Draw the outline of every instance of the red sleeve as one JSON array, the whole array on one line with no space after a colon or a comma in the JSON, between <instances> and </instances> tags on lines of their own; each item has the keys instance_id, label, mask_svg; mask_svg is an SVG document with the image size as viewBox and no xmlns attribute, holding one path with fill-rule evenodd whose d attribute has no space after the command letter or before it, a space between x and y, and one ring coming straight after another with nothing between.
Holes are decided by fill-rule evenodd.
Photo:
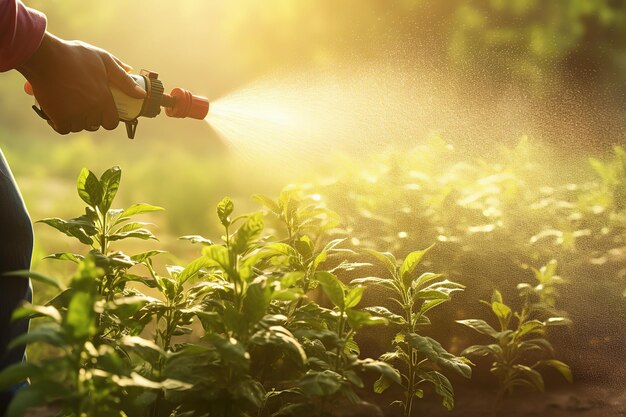
<instances>
[{"instance_id":1,"label":"red sleeve","mask_svg":"<svg viewBox=\"0 0 626 417\"><path fill-rule=\"evenodd\" d=\"M38 47L43 37L46 27L46 19L44 15L38 11L25 7L19 0L0 0L0 72L4 72L16 68L32 56Z\"/></svg>"}]
</instances>

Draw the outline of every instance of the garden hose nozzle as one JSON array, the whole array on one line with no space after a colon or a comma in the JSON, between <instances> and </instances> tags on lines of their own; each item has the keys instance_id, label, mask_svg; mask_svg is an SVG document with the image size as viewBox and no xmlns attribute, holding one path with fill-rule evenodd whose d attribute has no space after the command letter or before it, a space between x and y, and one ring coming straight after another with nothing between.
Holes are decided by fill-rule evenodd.
<instances>
[{"instance_id":1,"label":"garden hose nozzle","mask_svg":"<svg viewBox=\"0 0 626 417\"><path fill-rule=\"evenodd\" d=\"M156 72L145 70L141 70L140 74L129 74L137 84L146 91L146 96L141 99L131 98L114 86L109 87L117 108L120 120L125 123L128 137L134 139L139 116L153 118L160 114L162 106L167 116L177 118L191 118L202 120L207 116L209 108L209 102L207 98L195 95L183 88L174 88L168 95L164 91L164 87ZM47 115L34 104L33 108L38 115L47 120ZM33 95L32 86L27 82L24 89L28 94Z\"/></svg>"}]
</instances>

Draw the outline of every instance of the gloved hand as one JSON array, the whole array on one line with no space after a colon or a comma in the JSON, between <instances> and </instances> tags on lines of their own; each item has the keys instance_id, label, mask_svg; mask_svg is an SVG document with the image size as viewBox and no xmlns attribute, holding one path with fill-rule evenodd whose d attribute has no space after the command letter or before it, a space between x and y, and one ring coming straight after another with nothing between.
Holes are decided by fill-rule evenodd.
<instances>
[{"instance_id":1,"label":"gloved hand","mask_svg":"<svg viewBox=\"0 0 626 417\"><path fill-rule=\"evenodd\" d=\"M60 135L83 130L96 130L101 126L108 130L115 129L119 123L119 116L108 85L114 85L127 95L134 98L144 98L146 93L127 73L130 67L108 52L104 50L80 41L66 41L46 32L40 46L30 59L17 69L27 79L42 110L49 118L48 122Z\"/></svg>"}]
</instances>

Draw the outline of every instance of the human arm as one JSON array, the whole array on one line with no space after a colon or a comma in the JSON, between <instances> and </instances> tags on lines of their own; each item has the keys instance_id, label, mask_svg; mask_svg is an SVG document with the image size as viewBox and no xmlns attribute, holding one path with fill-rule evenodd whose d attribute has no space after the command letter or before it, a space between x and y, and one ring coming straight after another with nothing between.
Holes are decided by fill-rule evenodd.
<instances>
[{"instance_id":1,"label":"human arm","mask_svg":"<svg viewBox=\"0 0 626 417\"><path fill-rule=\"evenodd\" d=\"M130 68L107 51L79 41L65 41L45 31L45 18L40 13L25 7L18 0L0 0L0 61L2 70L16 69L28 80L43 112L48 116L50 125L59 133L79 132L84 129L93 130L101 126L107 129L114 129L119 124L119 117L109 87L110 83L128 95L135 98L143 98L146 92L136 85L126 70ZM20 54L16 52L20 47L26 51ZM13 58L4 63L4 56ZM31 50L27 49L33 44L37 45Z\"/></svg>"}]
</instances>

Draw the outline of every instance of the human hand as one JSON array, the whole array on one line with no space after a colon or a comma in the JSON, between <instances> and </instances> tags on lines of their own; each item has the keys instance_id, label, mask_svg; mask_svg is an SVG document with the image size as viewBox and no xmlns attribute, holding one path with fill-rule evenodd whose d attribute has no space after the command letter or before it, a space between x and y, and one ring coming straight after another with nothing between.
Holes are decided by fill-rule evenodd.
<instances>
[{"instance_id":1,"label":"human hand","mask_svg":"<svg viewBox=\"0 0 626 417\"><path fill-rule=\"evenodd\" d=\"M48 123L60 134L66 134L83 130L96 130L101 126L108 130L115 129L119 123L119 116L109 86L114 85L128 96L140 99L145 97L145 91L135 83L127 73L129 67L107 51L79 41L66 41L46 32L39 48L29 60L17 69L30 82L34 94L41 108L49 119Z\"/></svg>"}]
</instances>

